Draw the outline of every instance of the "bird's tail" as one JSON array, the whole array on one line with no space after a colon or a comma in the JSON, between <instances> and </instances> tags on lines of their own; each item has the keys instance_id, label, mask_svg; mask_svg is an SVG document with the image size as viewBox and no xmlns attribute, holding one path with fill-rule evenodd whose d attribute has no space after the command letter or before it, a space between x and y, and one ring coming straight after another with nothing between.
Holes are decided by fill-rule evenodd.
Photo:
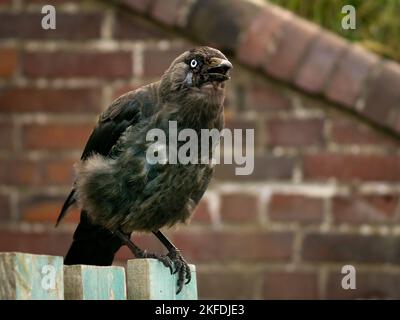
<instances>
[{"instance_id":1,"label":"bird's tail","mask_svg":"<svg viewBox=\"0 0 400 320\"><path fill-rule=\"evenodd\" d=\"M62 208L60 213L57 219L56 224L55 226L57 227L60 223L67 213L69 208L76 202L75 195L75 189L73 188L65 201Z\"/></svg>"},{"instance_id":2,"label":"bird's tail","mask_svg":"<svg viewBox=\"0 0 400 320\"><path fill-rule=\"evenodd\" d=\"M83 264L90 265L107 266L112 264L115 254L123 244L122 241L111 232L99 226L92 223L91 222L86 212L82 210L80 222L73 236L73 241L69 250L64 260L64 264L67 265Z\"/></svg>"}]
</instances>

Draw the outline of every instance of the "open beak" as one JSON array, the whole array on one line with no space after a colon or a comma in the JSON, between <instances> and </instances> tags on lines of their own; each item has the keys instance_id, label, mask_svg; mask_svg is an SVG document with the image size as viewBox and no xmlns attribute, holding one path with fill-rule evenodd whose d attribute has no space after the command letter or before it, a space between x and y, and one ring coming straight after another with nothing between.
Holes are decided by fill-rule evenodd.
<instances>
[{"instance_id":1,"label":"open beak","mask_svg":"<svg viewBox=\"0 0 400 320\"><path fill-rule=\"evenodd\" d=\"M210 81L214 81L221 82L230 79L229 74L229 70L233 68L231 62L225 59L215 58L213 58L211 62L210 66L207 71L209 78Z\"/></svg>"}]
</instances>

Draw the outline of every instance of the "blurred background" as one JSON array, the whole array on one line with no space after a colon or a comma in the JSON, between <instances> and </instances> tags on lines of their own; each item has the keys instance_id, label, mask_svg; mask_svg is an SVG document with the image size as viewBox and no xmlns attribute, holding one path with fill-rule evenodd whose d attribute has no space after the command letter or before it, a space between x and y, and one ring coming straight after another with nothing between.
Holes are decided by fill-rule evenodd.
<instances>
[{"instance_id":1,"label":"blurred background","mask_svg":"<svg viewBox=\"0 0 400 320\"><path fill-rule=\"evenodd\" d=\"M200 299L265 299L400 298L400 152L400 67L394 60L399 60L400 0L373 1L278 0L272 1L294 13L265 1L227 0L128 0L122 1L30 0L0 0L0 251L17 251L57 255L65 255L80 214L73 210L59 228L53 228L56 218L73 181L73 164L78 160L99 113L121 94L158 79L173 59L186 49L201 44L214 46L228 55L235 67L228 88L225 113L227 128L255 129L256 158L254 173L249 176L235 176L232 165L219 165L213 182L197 209L190 224L167 232L189 262L196 264ZM349 264L357 269L357 290L345 290L341 288L342 267ZM44 4L53 4L57 11L56 30L43 30L41 9ZM343 30L341 8L346 4L353 4L357 13L356 30ZM162 250L152 236L132 235L141 247L156 251ZM121 265L133 256L124 248L119 251L115 263Z\"/></svg>"},{"instance_id":2,"label":"blurred background","mask_svg":"<svg viewBox=\"0 0 400 320\"><path fill-rule=\"evenodd\" d=\"M394 0L373 1L369 0L312 0L308 1L298 0L272 0L271 2L275 3L296 13L305 18L317 23L322 26L354 42L356 42L377 53L398 61L400 60L400 45L398 39L400 31L400 22L397 16L400 11L400 1ZM345 5L351 5L356 8L357 16L357 29L343 30L340 22L343 16L342 9Z\"/></svg>"}]
</instances>

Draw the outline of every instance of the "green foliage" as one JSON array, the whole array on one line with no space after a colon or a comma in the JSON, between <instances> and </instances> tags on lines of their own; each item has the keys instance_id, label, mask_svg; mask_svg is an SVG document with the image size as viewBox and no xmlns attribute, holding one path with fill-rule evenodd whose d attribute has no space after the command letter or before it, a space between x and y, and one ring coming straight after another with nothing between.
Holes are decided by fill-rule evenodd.
<instances>
[{"instance_id":1,"label":"green foliage","mask_svg":"<svg viewBox=\"0 0 400 320\"><path fill-rule=\"evenodd\" d=\"M369 49L387 57L400 61L400 0L269 0L272 2L288 9L306 18L319 24L324 27L345 37L352 41L358 42ZM341 26L341 20L344 15L341 12L342 7L347 4L352 5L356 8L357 26L355 30L343 30Z\"/></svg>"}]
</instances>

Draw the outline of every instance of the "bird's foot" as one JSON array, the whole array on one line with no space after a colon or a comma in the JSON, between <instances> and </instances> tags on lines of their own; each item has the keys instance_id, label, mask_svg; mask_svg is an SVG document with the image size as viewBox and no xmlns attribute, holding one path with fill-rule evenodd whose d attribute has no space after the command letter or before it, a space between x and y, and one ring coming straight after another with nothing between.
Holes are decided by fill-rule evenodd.
<instances>
[{"instance_id":1,"label":"bird's foot","mask_svg":"<svg viewBox=\"0 0 400 320\"><path fill-rule=\"evenodd\" d=\"M177 295L182 289L184 284L188 284L191 280L191 273L190 268L188 264L181 255L179 250L175 248L170 249L167 255L161 255L147 252L146 250L142 250L131 241L129 235L124 234L122 231L118 230L115 233L128 247L135 256L137 258L153 258L158 260L163 263L166 267L170 269L171 274L178 274L177 287L178 285ZM175 270L173 269L175 266Z\"/></svg>"},{"instance_id":2,"label":"bird's foot","mask_svg":"<svg viewBox=\"0 0 400 320\"><path fill-rule=\"evenodd\" d=\"M189 284L191 280L191 272L190 268L188 264L185 260L180 253L181 252L177 249L171 249L167 255L175 264L175 269L174 273L178 273L178 278L177 283L178 287L177 294L182 290L184 284Z\"/></svg>"},{"instance_id":3,"label":"bird's foot","mask_svg":"<svg viewBox=\"0 0 400 320\"><path fill-rule=\"evenodd\" d=\"M180 293L182 289L184 284L188 284L191 280L191 271L189 266L180 253L179 249L172 249L165 255L160 255L143 251L143 258L153 258L158 260L163 263L166 267L170 269L172 275L178 273L178 277L177 284L178 288L176 294Z\"/></svg>"}]
</instances>

